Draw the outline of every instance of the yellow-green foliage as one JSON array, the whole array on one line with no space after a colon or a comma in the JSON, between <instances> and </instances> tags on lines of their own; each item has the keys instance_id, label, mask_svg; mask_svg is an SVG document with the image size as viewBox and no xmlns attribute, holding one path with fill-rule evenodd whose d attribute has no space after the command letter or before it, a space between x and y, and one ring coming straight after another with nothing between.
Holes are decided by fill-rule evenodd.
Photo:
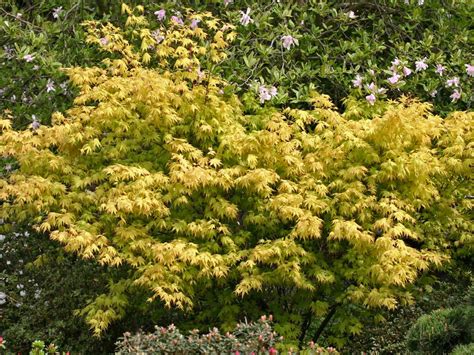
<instances>
[{"instance_id":1,"label":"yellow-green foliage","mask_svg":"<svg viewBox=\"0 0 474 355\"><path fill-rule=\"evenodd\" d=\"M230 288L240 297L259 296L281 287L288 302L301 291L308 307L318 317L324 316L332 303L356 303L369 307L395 308L399 303L411 302L411 295L403 289L422 272L447 260L454 243L472 244L472 224L466 215L473 201L467 199L473 150L472 113L455 112L444 120L431 114L429 105L405 99L387 104L384 113L369 120L338 113L326 96L314 95L314 110L263 110L253 117L244 116L237 98L221 93L222 81L207 74L202 79L194 72L199 61L182 50L178 39L156 45L156 54L164 61L158 69L147 68L146 50L136 53L123 31L110 25L103 27L91 23L91 42L105 35L116 59L104 61L102 67L68 69L71 80L80 90L74 106L64 114L55 113L51 125L18 132L11 129L9 119L0 120L0 154L16 158L20 168L0 180L0 217L7 223L31 223L65 246L65 250L110 266L128 265L133 271L128 278L112 286L110 295L102 295L83 312L98 335L114 320L120 317L127 305L127 290L139 287L166 306L187 309L193 306L193 295L212 285L205 280L219 280L221 289ZM147 49L149 37L143 18L131 15L128 28L144 26L128 35L139 35ZM203 39L206 34L176 27L166 34L184 40L194 35ZM348 331L359 332L360 324L353 320L345 324ZM203 46L195 50L204 55L222 57ZM221 31L210 45L220 42ZM178 69L168 70L171 60Z\"/></svg>"}]
</instances>

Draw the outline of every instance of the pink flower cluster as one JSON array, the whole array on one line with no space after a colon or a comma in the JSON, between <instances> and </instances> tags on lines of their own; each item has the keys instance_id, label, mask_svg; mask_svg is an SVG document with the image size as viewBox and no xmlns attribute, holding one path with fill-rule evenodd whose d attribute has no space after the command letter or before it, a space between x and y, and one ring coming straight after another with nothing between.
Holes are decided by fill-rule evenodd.
<instances>
[{"instance_id":1,"label":"pink flower cluster","mask_svg":"<svg viewBox=\"0 0 474 355\"><path fill-rule=\"evenodd\" d=\"M397 58L395 58L392 62L390 69L390 75L387 79L387 82L392 86L397 87L402 78L410 76L413 71L408 66L408 65ZM452 87L455 88L450 96L452 102L459 100L462 92L460 88L460 77L454 76L447 79L445 85L448 88ZM368 85L366 87L368 94L365 98L370 105L374 105L378 94L383 94L386 90L383 88L377 89L376 85L373 81ZM427 62L427 57L415 61L415 72L419 72L427 70L429 66ZM363 77L358 73L352 81L353 87L361 89L363 88ZM440 76L444 76L446 69L442 64L436 64L434 72ZM474 65L469 64L465 64L466 72L468 76L474 77ZM434 97L438 94L438 90L432 90L429 96ZM370 76L374 77L376 73L372 70L367 71Z\"/></svg>"}]
</instances>

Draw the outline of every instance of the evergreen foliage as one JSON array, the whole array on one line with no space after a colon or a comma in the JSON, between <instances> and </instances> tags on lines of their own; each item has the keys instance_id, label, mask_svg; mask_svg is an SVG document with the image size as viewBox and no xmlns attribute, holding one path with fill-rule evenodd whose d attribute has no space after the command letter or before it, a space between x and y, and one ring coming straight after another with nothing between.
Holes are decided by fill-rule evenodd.
<instances>
[{"instance_id":1,"label":"evergreen foliage","mask_svg":"<svg viewBox=\"0 0 474 355\"><path fill-rule=\"evenodd\" d=\"M471 348L474 340L474 304L472 301L472 293L474 286L471 286L465 298L466 303L453 308L437 310L429 314L421 316L408 332L406 338L407 347L411 351L415 351L423 353L445 353L449 352L458 345L466 345L463 347L457 347L453 353L461 352Z\"/></svg>"}]
</instances>

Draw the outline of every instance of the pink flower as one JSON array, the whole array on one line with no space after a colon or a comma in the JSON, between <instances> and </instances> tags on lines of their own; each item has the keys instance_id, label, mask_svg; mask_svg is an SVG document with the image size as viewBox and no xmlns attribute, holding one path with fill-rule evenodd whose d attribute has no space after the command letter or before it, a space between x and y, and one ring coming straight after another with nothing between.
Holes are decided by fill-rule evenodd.
<instances>
[{"instance_id":1,"label":"pink flower","mask_svg":"<svg viewBox=\"0 0 474 355\"><path fill-rule=\"evenodd\" d=\"M224 0L224 5L227 6L234 1L232 0Z\"/></svg>"},{"instance_id":2,"label":"pink flower","mask_svg":"<svg viewBox=\"0 0 474 355\"><path fill-rule=\"evenodd\" d=\"M452 102L454 102L460 99L461 98L461 94L456 88L450 96L451 100L452 98Z\"/></svg>"},{"instance_id":3,"label":"pink flower","mask_svg":"<svg viewBox=\"0 0 474 355\"><path fill-rule=\"evenodd\" d=\"M165 38L161 33L160 30L157 29L151 33L151 35L155 40L157 43L158 44L162 42Z\"/></svg>"},{"instance_id":4,"label":"pink flower","mask_svg":"<svg viewBox=\"0 0 474 355\"><path fill-rule=\"evenodd\" d=\"M437 64L435 72L441 76L442 76L444 71L445 71L445 67L440 64Z\"/></svg>"},{"instance_id":5,"label":"pink flower","mask_svg":"<svg viewBox=\"0 0 474 355\"><path fill-rule=\"evenodd\" d=\"M394 84L395 84L399 81L400 77L401 76L395 73L393 73L393 76L389 78L388 79L389 83L393 85Z\"/></svg>"},{"instance_id":6,"label":"pink flower","mask_svg":"<svg viewBox=\"0 0 474 355\"><path fill-rule=\"evenodd\" d=\"M33 130L37 130L41 125L38 120L37 121L36 115L32 115L32 121L33 119L31 126Z\"/></svg>"},{"instance_id":7,"label":"pink flower","mask_svg":"<svg viewBox=\"0 0 474 355\"><path fill-rule=\"evenodd\" d=\"M429 67L428 66L425 61L428 59L426 57L421 60L415 62L416 69L417 73L419 71L425 70Z\"/></svg>"},{"instance_id":8,"label":"pink flower","mask_svg":"<svg viewBox=\"0 0 474 355\"><path fill-rule=\"evenodd\" d=\"M154 15L157 16L157 20L159 21L163 21L166 17L166 11L163 9L157 11L156 12L155 10Z\"/></svg>"},{"instance_id":9,"label":"pink flower","mask_svg":"<svg viewBox=\"0 0 474 355\"><path fill-rule=\"evenodd\" d=\"M399 68L398 67L401 63L399 59L397 58L396 58L391 62L392 66L390 68L391 71L395 71Z\"/></svg>"},{"instance_id":10,"label":"pink flower","mask_svg":"<svg viewBox=\"0 0 474 355\"><path fill-rule=\"evenodd\" d=\"M352 79L353 86L355 87L362 88L362 78L358 73L353 81Z\"/></svg>"},{"instance_id":11,"label":"pink flower","mask_svg":"<svg viewBox=\"0 0 474 355\"><path fill-rule=\"evenodd\" d=\"M269 355L275 355L277 354L277 350L274 348L272 346L269 350Z\"/></svg>"},{"instance_id":12,"label":"pink flower","mask_svg":"<svg viewBox=\"0 0 474 355\"><path fill-rule=\"evenodd\" d=\"M199 26L198 25L201 20L197 19L193 19L191 23L190 28L194 30L195 29Z\"/></svg>"},{"instance_id":13,"label":"pink flower","mask_svg":"<svg viewBox=\"0 0 474 355\"><path fill-rule=\"evenodd\" d=\"M247 26L250 22L253 22L249 15L250 13L250 8L247 8L246 12L240 11L241 15L242 15L240 21L240 22L243 26Z\"/></svg>"},{"instance_id":14,"label":"pink flower","mask_svg":"<svg viewBox=\"0 0 474 355\"><path fill-rule=\"evenodd\" d=\"M258 90L259 92L260 102L263 103L270 100L277 95L277 91L276 87L273 86L269 88L262 85L261 85Z\"/></svg>"},{"instance_id":15,"label":"pink flower","mask_svg":"<svg viewBox=\"0 0 474 355\"><path fill-rule=\"evenodd\" d=\"M172 16L171 19L176 25L182 25L184 24L182 19L180 17L176 16Z\"/></svg>"},{"instance_id":16,"label":"pink flower","mask_svg":"<svg viewBox=\"0 0 474 355\"><path fill-rule=\"evenodd\" d=\"M31 62L35 59L33 55L28 54L24 56L23 59L27 62Z\"/></svg>"},{"instance_id":17,"label":"pink flower","mask_svg":"<svg viewBox=\"0 0 474 355\"><path fill-rule=\"evenodd\" d=\"M467 74L470 76L474 77L474 65L466 64L465 65Z\"/></svg>"},{"instance_id":18,"label":"pink flower","mask_svg":"<svg viewBox=\"0 0 474 355\"><path fill-rule=\"evenodd\" d=\"M373 93L369 95L368 95L365 97L368 102L370 105L374 105L374 104L376 100L376 98L374 94Z\"/></svg>"},{"instance_id":19,"label":"pink flower","mask_svg":"<svg viewBox=\"0 0 474 355\"><path fill-rule=\"evenodd\" d=\"M101 39L100 37L100 41L99 39L101 45L106 46L109 42L107 38L103 37Z\"/></svg>"},{"instance_id":20,"label":"pink flower","mask_svg":"<svg viewBox=\"0 0 474 355\"><path fill-rule=\"evenodd\" d=\"M412 70L407 67L403 67L403 72L404 76L409 76L412 72Z\"/></svg>"},{"instance_id":21,"label":"pink flower","mask_svg":"<svg viewBox=\"0 0 474 355\"><path fill-rule=\"evenodd\" d=\"M376 90L376 86L374 82L371 82L370 84L366 86L369 91L374 92Z\"/></svg>"},{"instance_id":22,"label":"pink flower","mask_svg":"<svg viewBox=\"0 0 474 355\"><path fill-rule=\"evenodd\" d=\"M298 45L298 40L293 37L290 35L284 35L286 36L282 36L282 44L284 48L288 50L290 49L292 45L294 46Z\"/></svg>"},{"instance_id":23,"label":"pink flower","mask_svg":"<svg viewBox=\"0 0 474 355\"><path fill-rule=\"evenodd\" d=\"M452 79L448 79L446 82L447 87L453 87L451 86L458 87L459 85L459 78L457 77L453 77Z\"/></svg>"}]
</instances>

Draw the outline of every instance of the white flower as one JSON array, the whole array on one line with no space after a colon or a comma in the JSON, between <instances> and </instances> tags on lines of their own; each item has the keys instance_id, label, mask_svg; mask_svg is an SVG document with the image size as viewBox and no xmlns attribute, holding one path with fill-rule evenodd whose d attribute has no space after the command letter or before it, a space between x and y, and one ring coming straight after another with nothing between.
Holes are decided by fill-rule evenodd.
<instances>
[{"instance_id":1,"label":"white flower","mask_svg":"<svg viewBox=\"0 0 474 355\"><path fill-rule=\"evenodd\" d=\"M245 26L246 26L251 22L253 22L249 15L250 13L250 8L247 8L246 12L240 11L241 15L240 23Z\"/></svg>"},{"instance_id":2,"label":"white flower","mask_svg":"<svg viewBox=\"0 0 474 355\"><path fill-rule=\"evenodd\" d=\"M54 92L55 91L54 82L50 79L48 79L48 81L46 85L46 89L47 93L51 92L52 91Z\"/></svg>"},{"instance_id":3,"label":"white flower","mask_svg":"<svg viewBox=\"0 0 474 355\"><path fill-rule=\"evenodd\" d=\"M355 11L349 11L347 14L348 18L353 19L357 18L357 17L354 12Z\"/></svg>"},{"instance_id":4,"label":"white flower","mask_svg":"<svg viewBox=\"0 0 474 355\"><path fill-rule=\"evenodd\" d=\"M53 18L58 19L59 19L60 16L63 11L62 6L61 6L57 8L55 8L54 7L53 12L52 14Z\"/></svg>"}]
</instances>

